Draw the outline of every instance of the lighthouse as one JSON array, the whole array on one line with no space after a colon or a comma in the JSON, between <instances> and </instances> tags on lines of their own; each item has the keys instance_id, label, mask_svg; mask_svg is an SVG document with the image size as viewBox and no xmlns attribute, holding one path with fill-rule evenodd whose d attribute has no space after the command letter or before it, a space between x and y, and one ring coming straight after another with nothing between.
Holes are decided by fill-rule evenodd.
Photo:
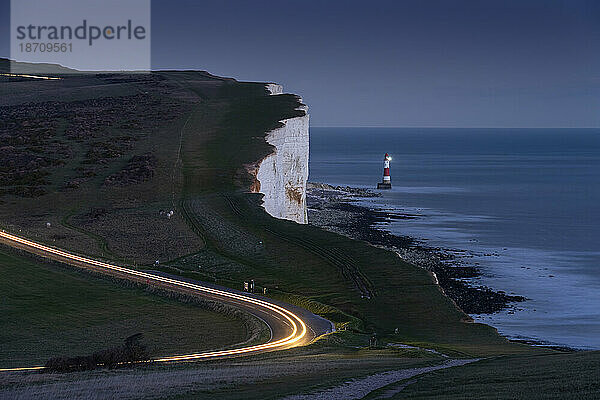
<instances>
[{"instance_id":1,"label":"lighthouse","mask_svg":"<svg viewBox=\"0 0 600 400\"><path fill-rule=\"evenodd\" d=\"M387 153L386 153L384 157L384 167L383 178L382 182L378 183L377 186L378 189L391 189L390 167L391 156Z\"/></svg>"}]
</instances>

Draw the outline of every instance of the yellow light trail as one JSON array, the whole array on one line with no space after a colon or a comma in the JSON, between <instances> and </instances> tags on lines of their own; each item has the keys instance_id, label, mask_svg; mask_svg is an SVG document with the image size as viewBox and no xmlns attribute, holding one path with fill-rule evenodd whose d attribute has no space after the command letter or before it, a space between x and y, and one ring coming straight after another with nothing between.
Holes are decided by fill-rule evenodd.
<instances>
[{"instance_id":1,"label":"yellow light trail","mask_svg":"<svg viewBox=\"0 0 600 400\"><path fill-rule=\"evenodd\" d=\"M79 256L34 242L8 233L0 230L0 237L10 241L70 260L118 272L122 274L129 275L198 291L237 300L255 305L271 311L281 316L292 325L292 333L286 337L273 342L235 349L218 351L169 356L156 359L151 361L158 362L165 362L186 361L200 359L206 359L251 353L290 346L302 339L306 334L307 330L305 322L291 311L270 302L239 294L169 278L159 276ZM0 372L40 370L44 366L28 367L0 369Z\"/></svg>"}]
</instances>

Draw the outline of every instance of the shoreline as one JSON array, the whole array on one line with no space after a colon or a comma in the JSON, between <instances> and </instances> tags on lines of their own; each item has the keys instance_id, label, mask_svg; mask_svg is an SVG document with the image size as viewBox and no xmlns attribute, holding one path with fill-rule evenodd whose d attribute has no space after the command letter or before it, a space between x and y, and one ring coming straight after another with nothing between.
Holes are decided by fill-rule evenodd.
<instances>
[{"instance_id":1,"label":"shoreline","mask_svg":"<svg viewBox=\"0 0 600 400\"><path fill-rule=\"evenodd\" d=\"M309 224L393 251L404 261L425 269L431 273L444 293L466 314L491 314L504 310L516 308L517 304L528 299L522 296L508 294L503 291L496 291L486 286L472 284L472 280L482 275L479 268L458 260L456 253L467 253L469 251L425 246L415 238L408 236L398 236L384 230L378 225L394 220L412 219L417 216L404 213L373 209L356 203L357 201L381 196L380 194L368 189L336 186L320 183L309 182L307 186L307 200Z\"/></svg>"},{"instance_id":2,"label":"shoreline","mask_svg":"<svg viewBox=\"0 0 600 400\"><path fill-rule=\"evenodd\" d=\"M397 211L378 210L364 205L355 204L359 201L382 196L373 190L346 186L334 186L322 183L307 182L307 194L308 222L314 226L358 240L363 240L374 246L383 248L394 252L404 261L429 271L442 291L453 303L469 317L468 323L473 321L471 314L488 315L507 310L510 314L518 309L518 303L528 300L525 296L510 295L503 291L492 289L486 286L473 284L473 279L483 275L479 268L458 259L473 253L467 250L427 246L414 237L395 235L383 229L378 225L394 220L403 220L417 218L417 216ZM510 341L567 352L584 351L579 348L548 342L542 339L515 337L505 337Z\"/></svg>"}]
</instances>

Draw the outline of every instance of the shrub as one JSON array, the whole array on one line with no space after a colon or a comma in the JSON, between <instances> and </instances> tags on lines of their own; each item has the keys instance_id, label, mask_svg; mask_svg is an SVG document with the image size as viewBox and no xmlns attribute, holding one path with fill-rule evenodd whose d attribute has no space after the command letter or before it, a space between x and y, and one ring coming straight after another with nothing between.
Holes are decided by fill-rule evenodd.
<instances>
[{"instance_id":1,"label":"shrub","mask_svg":"<svg viewBox=\"0 0 600 400\"><path fill-rule=\"evenodd\" d=\"M124 345L113 348L101 350L90 355L85 356L65 357L58 357L52 358L46 362L44 372L71 372L89 370L100 368L115 368L130 365L137 362L149 361L149 355L146 347L142 342L143 335L140 332L125 339Z\"/></svg>"}]
</instances>

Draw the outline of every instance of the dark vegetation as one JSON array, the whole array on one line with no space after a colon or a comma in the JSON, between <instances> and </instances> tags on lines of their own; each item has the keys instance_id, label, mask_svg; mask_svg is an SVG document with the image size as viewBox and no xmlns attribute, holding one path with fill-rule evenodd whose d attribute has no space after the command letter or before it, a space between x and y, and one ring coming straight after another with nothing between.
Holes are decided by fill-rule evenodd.
<instances>
[{"instance_id":1,"label":"dark vegetation","mask_svg":"<svg viewBox=\"0 0 600 400\"><path fill-rule=\"evenodd\" d=\"M0 155L3 161L0 165L0 223L5 230L20 231L30 237L45 237L53 244L96 257L110 257L114 260L134 264L164 260L188 253L203 244L187 227L179 215L168 219L158 211L174 209L173 194L179 184L177 174L173 177L179 134L194 100L189 92L162 74L106 74L101 75L67 75L56 81L10 78L0 88ZM92 210L105 210L91 218ZM198 80L207 80L206 75L196 74Z\"/></svg>"},{"instance_id":2,"label":"dark vegetation","mask_svg":"<svg viewBox=\"0 0 600 400\"><path fill-rule=\"evenodd\" d=\"M142 342L143 334L139 333L126 338L122 346L101 350L85 356L65 357L58 357L52 358L46 362L44 372L52 373L55 372L72 372L105 368L113 369L113 368L130 366L135 363L142 362L151 360L146 345Z\"/></svg>"},{"instance_id":3,"label":"dark vegetation","mask_svg":"<svg viewBox=\"0 0 600 400\"><path fill-rule=\"evenodd\" d=\"M137 156L133 156L124 168L116 173L107 177L104 182L105 185L117 185L124 186L149 181L153 177L157 162L156 158L151 154L145 154Z\"/></svg>"},{"instance_id":4,"label":"dark vegetation","mask_svg":"<svg viewBox=\"0 0 600 400\"><path fill-rule=\"evenodd\" d=\"M131 156L135 143L155 131L161 125L178 118L180 111L164 99L139 93L120 96L70 101L54 101L0 106L0 113L3 117L0 121L0 155L4 161L0 167L0 185L4 193L22 196L40 196L48 192L52 173L56 172L57 168L71 161L75 164L72 175L63 181L63 187L73 189L97 175L105 173L112 159L130 157L129 163L121 174L106 177L108 183L127 184L147 180L152 177L153 160L151 155ZM160 76L147 80L146 85L160 85Z\"/></svg>"}]
</instances>

